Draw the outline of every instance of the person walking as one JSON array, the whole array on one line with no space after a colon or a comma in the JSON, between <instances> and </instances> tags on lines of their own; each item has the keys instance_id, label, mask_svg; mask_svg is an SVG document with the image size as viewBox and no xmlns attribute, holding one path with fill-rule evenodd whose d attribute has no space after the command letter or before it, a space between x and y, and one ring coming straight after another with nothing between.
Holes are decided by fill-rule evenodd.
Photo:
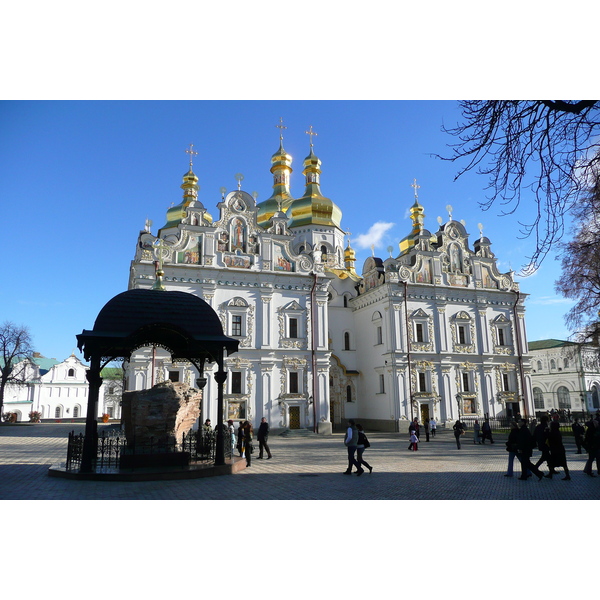
<instances>
[{"instance_id":1,"label":"person walking","mask_svg":"<svg viewBox=\"0 0 600 600\"><path fill-rule=\"evenodd\" d=\"M361 475L364 471L357 461L355 457L358 441L358 431L354 419L348 420L348 425L344 443L347 447L348 459L348 467L344 474L352 474L352 469L354 465L357 469L357 475Z\"/></svg>"},{"instance_id":2,"label":"person walking","mask_svg":"<svg viewBox=\"0 0 600 600\"><path fill-rule=\"evenodd\" d=\"M465 434L465 429L463 423L459 420L461 419L457 419L457 420L453 426L453 430L457 446L457 449L461 449L460 437Z\"/></svg>"},{"instance_id":3,"label":"person walking","mask_svg":"<svg viewBox=\"0 0 600 600\"><path fill-rule=\"evenodd\" d=\"M411 430L410 437L410 449L413 451L418 451L418 445L419 439L417 435L416 434L415 430Z\"/></svg>"},{"instance_id":4,"label":"person walking","mask_svg":"<svg viewBox=\"0 0 600 600\"><path fill-rule=\"evenodd\" d=\"M419 437L420 429L418 421L418 418L415 417L410 423L408 429L409 437L409 439L412 432L413 430L418 438ZM412 444L413 443L409 442L408 450L412 450Z\"/></svg>"},{"instance_id":5,"label":"person walking","mask_svg":"<svg viewBox=\"0 0 600 600\"><path fill-rule=\"evenodd\" d=\"M473 443L476 444L481 444L480 436L481 434L481 428L477 419L476 418L474 423L473 430Z\"/></svg>"},{"instance_id":6,"label":"person walking","mask_svg":"<svg viewBox=\"0 0 600 600\"><path fill-rule=\"evenodd\" d=\"M530 476L530 472L534 473L540 482L543 477L543 473L536 466L531 463L530 459L532 454L532 450L535 446L535 441L527 426L527 422L524 418L519 421L519 427L517 435L517 457L521 464L522 472L520 480L526 480Z\"/></svg>"},{"instance_id":7,"label":"person walking","mask_svg":"<svg viewBox=\"0 0 600 600\"><path fill-rule=\"evenodd\" d=\"M247 467L251 467L251 455L253 451L253 447L252 443L253 439L253 430L252 425L250 421L246 421L243 430L244 449L246 460Z\"/></svg>"},{"instance_id":8,"label":"person walking","mask_svg":"<svg viewBox=\"0 0 600 600\"><path fill-rule=\"evenodd\" d=\"M430 420L430 424L432 438L436 436L437 423L434 417L431 419Z\"/></svg>"},{"instance_id":9,"label":"person walking","mask_svg":"<svg viewBox=\"0 0 600 600\"><path fill-rule=\"evenodd\" d=\"M234 424L234 421L230 419L227 423L230 438L231 448L231 457L233 458L237 441L236 436Z\"/></svg>"},{"instance_id":10,"label":"person walking","mask_svg":"<svg viewBox=\"0 0 600 600\"><path fill-rule=\"evenodd\" d=\"M508 459L508 463L507 472L504 477L513 477L513 472L514 460L517 455L517 449L518 427L517 423L515 421L511 421L509 425L510 429L508 437L506 444L506 448L509 454Z\"/></svg>"},{"instance_id":11,"label":"person walking","mask_svg":"<svg viewBox=\"0 0 600 600\"><path fill-rule=\"evenodd\" d=\"M268 444L269 425L265 417L263 417L260 424L258 429L257 438L259 445L259 455L256 459L263 459L263 451L266 451L267 455L267 459L271 459L272 457Z\"/></svg>"},{"instance_id":12,"label":"person walking","mask_svg":"<svg viewBox=\"0 0 600 600\"><path fill-rule=\"evenodd\" d=\"M363 458L363 454L365 449L370 447L370 443L367 437L364 432L362 425L358 424L357 423L356 427L358 431L357 450L357 461L360 466L365 465L368 469L371 474L374 468L368 464Z\"/></svg>"},{"instance_id":13,"label":"person walking","mask_svg":"<svg viewBox=\"0 0 600 600\"><path fill-rule=\"evenodd\" d=\"M430 419L428 418L426 418L424 424L425 431L426 437L426 442L429 442L430 440Z\"/></svg>"},{"instance_id":14,"label":"person walking","mask_svg":"<svg viewBox=\"0 0 600 600\"><path fill-rule=\"evenodd\" d=\"M589 476L593 477L592 466L595 459L596 463L596 470L600 476L600 423L598 419L591 419L586 424L587 428L585 433L583 445L588 454L588 458L584 467L583 472Z\"/></svg>"},{"instance_id":15,"label":"person walking","mask_svg":"<svg viewBox=\"0 0 600 600\"><path fill-rule=\"evenodd\" d=\"M579 419L575 417L572 427L574 438L577 448L577 454L582 454L582 443L584 436L585 432L585 428L579 423Z\"/></svg>"},{"instance_id":16,"label":"person walking","mask_svg":"<svg viewBox=\"0 0 600 600\"><path fill-rule=\"evenodd\" d=\"M244 456L244 431L245 421L240 421L237 433L237 447L240 458Z\"/></svg>"},{"instance_id":17,"label":"person walking","mask_svg":"<svg viewBox=\"0 0 600 600\"><path fill-rule=\"evenodd\" d=\"M560 426L558 422L551 422L550 429L548 436L548 441L550 453L549 463L550 471L544 476L551 479L553 474L556 474L556 467L563 467L566 476L561 479L566 480L571 480L567 464L566 453L562 440L562 435L560 432Z\"/></svg>"},{"instance_id":18,"label":"person walking","mask_svg":"<svg viewBox=\"0 0 600 600\"><path fill-rule=\"evenodd\" d=\"M481 428L481 443L484 444L486 439L489 439L492 444L494 443L491 427L489 422L489 418L485 418L484 422Z\"/></svg>"},{"instance_id":19,"label":"person walking","mask_svg":"<svg viewBox=\"0 0 600 600\"><path fill-rule=\"evenodd\" d=\"M544 462L546 462L551 473L553 470L550 461L550 449L548 441L550 430L548 426L548 417L544 416L540 417L540 423L535 428L533 434L537 448L542 453L535 465L538 469Z\"/></svg>"}]
</instances>

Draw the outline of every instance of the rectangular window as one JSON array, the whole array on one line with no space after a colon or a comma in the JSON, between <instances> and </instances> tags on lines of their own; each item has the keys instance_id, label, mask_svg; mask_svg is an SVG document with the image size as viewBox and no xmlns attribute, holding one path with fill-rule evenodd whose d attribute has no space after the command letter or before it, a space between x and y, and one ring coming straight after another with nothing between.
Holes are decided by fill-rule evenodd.
<instances>
[{"instance_id":1,"label":"rectangular window","mask_svg":"<svg viewBox=\"0 0 600 600\"><path fill-rule=\"evenodd\" d=\"M289 338L298 338L298 320L295 318L290 318L289 321Z\"/></svg>"},{"instance_id":2,"label":"rectangular window","mask_svg":"<svg viewBox=\"0 0 600 600\"><path fill-rule=\"evenodd\" d=\"M232 371L231 374L231 394L242 394L242 373L238 371Z\"/></svg>"},{"instance_id":3,"label":"rectangular window","mask_svg":"<svg viewBox=\"0 0 600 600\"><path fill-rule=\"evenodd\" d=\"M289 375L289 393L295 394L299 393L299 386L298 373L296 372L290 372Z\"/></svg>"},{"instance_id":4,"label":"rectangular window","mask_svg":"<svg viewBox=\"0 0 600 600\"><path fill-rule=\"evenodd\" d=\"M419 342L424 342L423 328L423 324L417 322L416 327L416 341Z\"/></svg>"},{"instance_id":5,"label":"rectangular window","mask_svg":"<svg viewBox=\"0 0 600 600\"><path fill-rule=\"evenodd\" d=\"M180 374L179 371L169 371L169 380L173 382L179 382L180 378Z\"/></svg>"},{"instance_id":6,"label":"rectangular window","mask_svg":"<svg viewBox=\"0 0 600 600\"><path fill-rule=\"evenodd\" d=\"M463 391L466 392L470 391L470 381L469 374L467 373L463 373L462 375Z\"/></svg>"},{"instance_id":7,"label":"rectangular window","mask_svg":"<svg viewBox=\"0 0 600 600\"><path fill-rule=\"evenodd\" d=\"M233 315L232 318L232 331L231 335L241 337L242 335L242 316L240 315Z\"/></svg>"},{"instance_id":8,"label":"rectangular window","mask_svg":"<svg viewBox=\"0 0 600 600\"><path fill-rule=\"evenodd\" d=\"M380 374L379 376L379 380L380 388L379 393L385 393L385 379L384 374Z\"/></svg>"},{"instance_id":9,"label":"rectangular window","mask_svg":"<svg viewBox=\"0 0 600 600\"><path fill-rule=\"evenodd\" d=\"M503 383L503 387L504 391L508 391L510 390L509 381L509 376L507 373L503 373L502 375Z\"/></svg>"},{"instance_id":10,"label":"rectangular window","mask_svg":"<svg viewBox=\"0 0 600 600\"><path fill-rule=\"evenodd\" d=\"M377 344L379 345L383 343L382 332L382 328L383 327L379 326L377 328Z\"/></svg>"},{"instance_id":11,"label":"rectangular window","mask_svg":"<svg viewBox=\"0 0 600 600\"><path fill-rule=\"evenodd\" d=\"M459 343L462 344L466 344L466 336L465 327L463 326L459 326L458 329L459 339Z\"/></svg>"},{"instance_id":12,"label":"rectangular window","mask_svg":"<svg viewBox=\"0 0 600 600\"><path fill-rule=\"evenodd\" d=\"M426 374L422 372L420 372L419 374L418 372L419 382L419 391L424 392L428 391L427 390L426 379Z\"/></svg>"},{"instance_id":13,"label":"rectangular window","mask_svg":"<svg viewBox=\"0 0 600 600\"><path fill-rule=\"evenodd\" d=\"M504 346L505 344L504 330L501 328L499 328L498 331L498 342L500 346Z\"/></svg>"}]
</instances>

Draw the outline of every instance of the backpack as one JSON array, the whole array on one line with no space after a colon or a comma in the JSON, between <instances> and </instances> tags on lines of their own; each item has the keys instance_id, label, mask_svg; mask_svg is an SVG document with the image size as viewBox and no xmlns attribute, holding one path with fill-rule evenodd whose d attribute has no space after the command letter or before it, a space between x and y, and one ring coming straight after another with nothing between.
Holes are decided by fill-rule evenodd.
<instances>
[{"instance_id":1,"label":"backpack","mask_svg":"<svg viewBox=\"0 0 600 600\"><path fill-rule=\"evenodd\" d=\"M359 432L358 445L363 445L365 449L370 447L370 443L366 436L363 432Z\"/></svg>"}]
</instances>

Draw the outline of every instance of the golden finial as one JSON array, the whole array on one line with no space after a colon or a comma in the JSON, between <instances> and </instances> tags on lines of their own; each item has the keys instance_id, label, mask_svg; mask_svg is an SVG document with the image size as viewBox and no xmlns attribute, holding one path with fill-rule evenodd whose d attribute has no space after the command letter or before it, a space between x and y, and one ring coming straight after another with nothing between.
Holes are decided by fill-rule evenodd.
<instances>
[{"instance_id":1,"label":"golden finial","mask_svg":"<svg viewBox=\"0 0 600 600\"><path fill-rule=\"evenodd\" d=\"M190 162L189 164L191 169L193 165L193 156L198 155L198 152L194 151L193 148L193 143L190 143L190 145L189 149L185 150L186 153L190 155Z\"/></svg>"},{"instance_id":2,"label":"golden finial","mask_svg":"<svg viewBox=\"0 0 600 600\"><path fill-rule=\"evenodd\" d=\"M241 182L242 182L244 178L243 174L239 173L236 173L235 176L234 176L238 183L238 191L241 190Z\"/></svg>"},{"instance_id":3,"label":"golden finial","mask_svg":"<svg viewBox=\"0 0 600 600\"><path fill-rule=\"evenodd\" d=\"M310 147L313 148L313 141L312 137L319 135L317 134L319 133L313 132L313 127L311 124L310 127L309 131L305 131L305 135L306 134L310 136Z\"/></svg>"},{"instance_id":4,"label":"golden finial","mask_svg":"<svg viewBox=\"0 0 600 600\"><path fill-rule=\"evenodd\" d=\"M413 187L414 191L415 201L418 202L418 193L417 191L421 186L417 184L417 181L415 177L412 185L411 183L411 187Z\"/></svg>"},{"instance_id":5,"label":"golden finial","mask_svg":"<svg viewBox=\"0 0 600 600\"><path fill-rule=\"evenodd\" d=\"M283 129L287 129L287 127L283 125L283 119L284 118L280 117L280 124L276 125L276 127L280 129L280 141L283 141Z\"/></svg>"}]
</instances>

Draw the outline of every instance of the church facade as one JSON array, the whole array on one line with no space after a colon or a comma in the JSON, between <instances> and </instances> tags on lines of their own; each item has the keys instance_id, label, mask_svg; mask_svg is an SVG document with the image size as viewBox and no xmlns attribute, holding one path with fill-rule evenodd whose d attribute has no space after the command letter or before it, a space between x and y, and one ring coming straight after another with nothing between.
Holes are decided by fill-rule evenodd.
<instances>
[{"instance_id":1,"label":"church facade","mask_svg":"<svg viewBox=\"0 0 600 600\"><path fill-rule=\"evenodd\" d=\"M227 374L224 419L259 421L264 415L274 430L307 428L325 434L342 427L350 417L372 430L398 431L408 419L433 417L442 422L461 418L533 413L530 375L525 328L525 299L511 273L499 273L489 240L481 234L471 249L464 225L449 216L434 235L424 228L424 208L419 204L415 186L415 203L411 209L412 231L400 242L398 255L384 259L369 256L359 275L355 268L355 253L341 225L342 211L321 192L321 162L311 146L303 165L305 188L301 198L291 196L292 157L284 150L282 137L277 151L272 157L273 194L260 204L238 184L238 189L222 195L213 218L198 196L199 187L192 160L182 182L183 201L167 210L166 223L153 235L149 222L139 234L130 270L129 287L185 291L202 297L219 314L225 334L239 340L239 351L225 359ZM140 348L126 366L126 389L145 389L167 378L195 385L198 374L190 364L172 362L167 348ZM201 416L218 423L216 385L209 364Z\"/></svg>"}]
</instances>

